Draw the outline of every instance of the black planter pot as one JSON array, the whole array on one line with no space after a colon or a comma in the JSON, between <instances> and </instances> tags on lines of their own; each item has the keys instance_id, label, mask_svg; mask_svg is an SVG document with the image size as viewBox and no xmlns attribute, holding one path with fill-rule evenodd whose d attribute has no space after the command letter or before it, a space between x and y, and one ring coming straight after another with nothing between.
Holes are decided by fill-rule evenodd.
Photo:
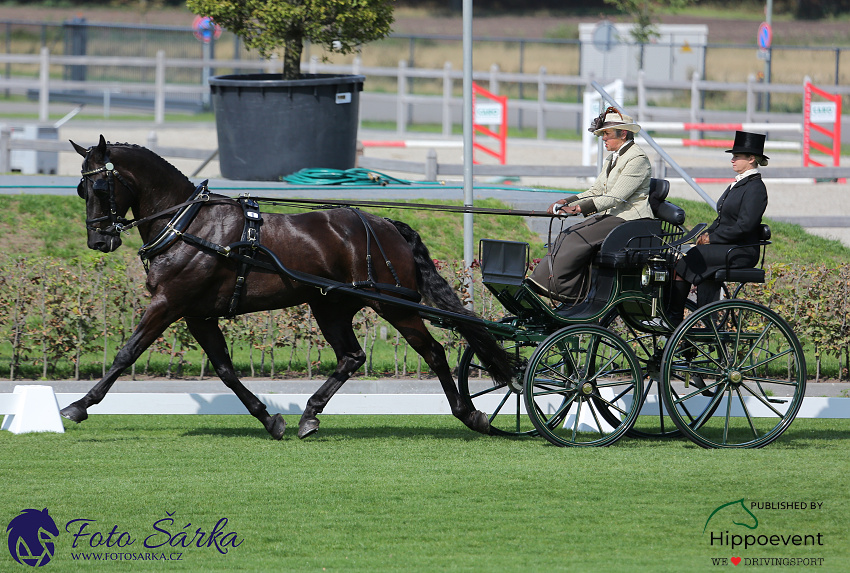
<instances>
[{"instance_id":1,"label":"black planter pot","mask_svg":"<svg viewBox=\"0 0 850 573\"><path fill-rule=\"evenodd\" d=\"M281 74L248 74L214 77L209 79L217 129L221 175L227 179L273 181L304 168L351 169L356 162L356 142L359 113L359 97L366 77L358 75L304 75L298 80L283 80Z\"/></svg>"}]
</instances>

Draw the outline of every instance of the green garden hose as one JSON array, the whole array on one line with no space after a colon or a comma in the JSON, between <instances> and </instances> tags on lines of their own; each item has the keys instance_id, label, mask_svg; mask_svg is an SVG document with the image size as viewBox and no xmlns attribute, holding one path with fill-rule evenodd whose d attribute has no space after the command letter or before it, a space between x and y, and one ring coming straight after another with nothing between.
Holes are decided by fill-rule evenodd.
<instances>
[{"instance_id":1,"label":"green garden hose","mask_svg":"<svg viewBox=\"0 0 850 573\"><path fill-rule=\"evenodd\" d=\"M327 185L356 186L378 185L385 186L391 183L405 185L413 185L411 181L400 179L375 171L359 168L344 170L321 168L307 168L287 176L282 179L288 183L306 185ZM416 182L417 185L429 184L434 185L440 185L440 182Z\"/></svg>"}]
</instances>

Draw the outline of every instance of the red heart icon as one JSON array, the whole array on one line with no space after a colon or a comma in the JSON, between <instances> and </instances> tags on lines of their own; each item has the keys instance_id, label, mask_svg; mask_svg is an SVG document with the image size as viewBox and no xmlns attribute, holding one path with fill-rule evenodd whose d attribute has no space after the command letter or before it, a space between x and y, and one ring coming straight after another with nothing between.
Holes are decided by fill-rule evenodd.
<instances>
[{"instance_id":1,"label":"red heart icon","mask_svg":"<svg viewBox=\"0 0 850 573\"><path fill-rule=\"evenodd\" d=\"M733 564L733 565L737 566L741 561L742 560L741 557L733 557L730 559Z\"/></svg>"}]
</instances>

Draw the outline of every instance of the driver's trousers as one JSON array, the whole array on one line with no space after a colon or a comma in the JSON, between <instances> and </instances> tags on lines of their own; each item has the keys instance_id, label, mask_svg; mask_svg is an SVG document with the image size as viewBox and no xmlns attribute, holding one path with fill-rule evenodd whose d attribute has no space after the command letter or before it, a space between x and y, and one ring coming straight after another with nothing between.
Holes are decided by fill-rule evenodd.
<instances>
[{"instance_id":1,"label":"driver's trousers","mask_svg":"<svg viewBox=\"0 0 850 573\"><path fill-rule=\"evenodd\" d=\"M623 218L607 215L595 215L562 231L550 248L548 253L535 268L529 278L537 286L536 290L545 289L548 295L560 300L571 302L578 300L586 295L589 287L590 263L608 234L616 227L625 222Z\"/></svg>"}]
</instances>

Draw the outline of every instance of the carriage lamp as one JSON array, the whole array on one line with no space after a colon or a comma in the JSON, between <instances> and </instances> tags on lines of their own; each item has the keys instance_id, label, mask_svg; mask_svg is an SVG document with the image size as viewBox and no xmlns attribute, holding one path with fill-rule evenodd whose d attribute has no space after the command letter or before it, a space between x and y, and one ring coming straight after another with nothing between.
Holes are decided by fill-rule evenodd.
<instances>
[{"instance_id":1,"label":"carriage lamp","mask_svg":"<svg viewBox=\"0 0 850 573\"><path fill-rule=\"evenodd\" d=\"M653 255L648 260L647 264L643 269L641 275L641 285L645 287L650 285L653 283L662 283L666 281L669 273L666 264L666 260L662 257L658 255Z\"/></svg>"}]
</instances>

